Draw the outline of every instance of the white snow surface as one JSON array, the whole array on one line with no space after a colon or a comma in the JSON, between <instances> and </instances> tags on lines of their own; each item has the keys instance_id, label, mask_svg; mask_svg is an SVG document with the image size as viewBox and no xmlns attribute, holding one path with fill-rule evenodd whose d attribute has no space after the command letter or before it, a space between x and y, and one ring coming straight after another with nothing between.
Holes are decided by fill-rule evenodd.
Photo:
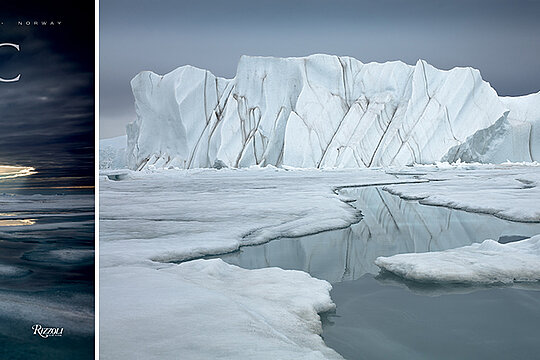
<instances>
[{"instance_id":1,"label":"white snow surface","mask_svg":"<svg viewBox=\"0 0 540 360\"><path fill-rule=\"evenodd\" d=\"M482 243L439 252L400 254L389 257L380 257L375 260L377 266L407 279L426 282L492 283L535 282L540 281L540 234L528 239L506 244L502 244L490 239L486 240Z\"/></svg>"},{"instance_id":2,"label":"white snow surface","mask_svg":"<svg viewBox=\"0 0 540 360\"><path fill-rule=\"evenodd\" d=\"M165 359L183 357L193 359L221 358L226 359L298 359L341 358L333 350L326 348L320 337L320 322L317 312L330 309L333 305L329 296L330 285L301 272L273 268L246 270L215 260L187 260L210 254L232 251L243 245L262 243L281 236L299 236L331 229L344 228L358 220L358 211L345 202L348 195L338 195L332 190L339 186L435 181L424 184L398 185L408 189L418 186L435 186L430 192L454 195L473 186L485 192L469 193L479 207L508 191L515 191L513 195L489 206L495 213L511 207L520 208L532 183L525 184L538 176L540 167L508 164L502 165L440 164L392 169L321 170L265 168L120 171L103 171L100 180L100 354L102 359ZM532 207L514 215L522 220L529 219ZM163 261L187 261L178 265ZM499 182L487 181L492 177Z\"/></svg>"},{"instance_id":3,"label":"white snow surface","mask_svg":"<svg viewBox=\"0 0 540 360\"><path fill-rule=\"evenodd\" d=\"M422 178L431 181L417 184L384 186L384 189L405 199L417 199L423 204L449 207L462 210L491 214L504 219L525 222L540 222L540 168L537 163L526 166L515 164L510 164L495 166L484 166L463 164L456 167L449 166L448 168L426 167L420 168L425 171ZM477 168L470 172L471 168Z\"/></svg>"},{"instance_id":4,"label":"white snow surface","mask_svg":"<svg viewBox=\"0 0 540 360\"><path fill-rule=\"evenodd\" d=\"M259 243L281 236L297 236L334 228L343 228L358 220L358 212L339 198L332 190L333 185L384 183L399 181L396 177L377 170L338 171L288 170L266 167L249 169L170 170L133 172L123 180L112 182L104 171L100 183L100 312L100 352L103 359L131 359L139 355L146 359L172 359L181 354L190 359L323 359L341 358L338 354L325 346L319 335L321 327L317 312L330 309L333 305L329 297L330 285L326 282L312 278L305 273L271 268L252 271L228 265L219 260L194 260L178 265L152 261L188 260L204 255L236 250L240 245ZM119 171L111 171L115 179Z\"/></svg>"},{"instance_id":5,"label":"white snow surface","mask_svg":"<svg viewBox=\"0 0 540 360\"><path fill-rule=\"evenodd\" d=\"M137 266L126 267L119 271L108 271L101 279L100 289L102 296L100 349L102 359L270 359L342 359L340 355L325 346L319 335L322 331L320 319L317 313L335 308L329 294L331 287L326 281L314 279L304 272L283 270L278 268L247 270L226 263L219 259L209 260L196 260L159 269Z\"/></svg>"},{"instance_id":6,"label":"white snow surface","mask_svg":"<svg viewBox=\"0 0 540 360\"><path fill-rule=\"evenodd\" d=\"M139 263L150 259L160 261L184 261L210 254L224 253L236 250L241 246L263 243L275 238L300 236L331 229L344 228L359 220L359 212L341 200L332 190L334 185L358 185L374 183L387 184L402 181L418 181L414 179L400 179L381 170L342 170L328 171L306 170L290 171L269 167L246 169L231 169L161 170L149 172L129 172L128 180L113 181L104 176L100 183L100 215L101 267ZM119 171L101 172L116 177Z\"/></svg>"},{"instance_id":7,"label":"white snow surface","mask_svg":"<svg viewBox=\"0 0 540 360\"><path fill-rule=\"evenodd\" d=\"M243 167L254 165L292 166L309 168L354 167L371 167L435 162L442 159L498 163L506 161L534 161L540 158L540 93L517 98L500 98L487 82L483 81L478 70L470 68L456 68L447 71L436 69L422 60L411 66L398 61L365 64L353 58L318 54L301 58L241 57L235 79L218 78L208 71L189 66L183 66L163 76L147 71L141 72L131 81L138 118L128 126L125 158L130 169L158 168ZM116 153L110 146L107 151Z\"/></svg>"}]
</instances>

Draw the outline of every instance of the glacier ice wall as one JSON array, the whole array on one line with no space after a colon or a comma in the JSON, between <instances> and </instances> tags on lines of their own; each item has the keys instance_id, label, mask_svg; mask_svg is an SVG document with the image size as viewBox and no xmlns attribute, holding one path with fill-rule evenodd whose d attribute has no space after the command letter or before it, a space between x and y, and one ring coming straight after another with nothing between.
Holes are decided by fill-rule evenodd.
<instances>
[{"instance_id":1,"label":"glacier ice wall","mask_svg":"<svg viewBox=\"0 0 540 360\"><path fill-rule=\"evenodd\" d=\"M99 169L117 169L126 167L126 153L125 155L127 140L127 135L121 136L100 140L99 149Z\"/></svg>"},{"instance_id":2,"label":"glacier ice wall","mask_svg":"<svg viewBox=\"0 0 540 360\"><path fill-rule=\"evenodd\" d=\"M492 87L481 78L479 71L471 68L455 68L448 71L438 70L421 59L413 66L398 62L364 64L354 58L325 55L313 55L303 58L241 57L235 78L225 79L214 76L211 72L190 66L183 66L163 76L147 71L141 72L131 81L137 113L137 119L128 125L126 159L131 169L178 167L182 168L265 165L318 168L341 167L367 167L429 163L443 159L489 162L538 160L540 156L540 94L519 98L500 98Z\"/></svg>"}]
</instances>

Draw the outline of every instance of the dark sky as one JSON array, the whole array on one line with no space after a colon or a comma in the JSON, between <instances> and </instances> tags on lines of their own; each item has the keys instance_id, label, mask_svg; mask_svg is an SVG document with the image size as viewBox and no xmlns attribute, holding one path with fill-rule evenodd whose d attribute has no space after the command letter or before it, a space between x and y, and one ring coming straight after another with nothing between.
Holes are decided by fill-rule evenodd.
<instances>
[{"instance_id":1,"label":"dark sky","mask_svg":"<svg viewBox=\"0 0 540 360\"><path fill-rule=\"evenodd\" d=\"M427 0L418 1L386 0L359 1L351 0L212 0L187 1L167 0L108 0L100 2L100 138L125 134L124 125L135 117L129 80L142 70L151 70L162 74L186 64L208 69L218 76L233 77L240 55L299 56L320 53L352 56L364 62L398 60L413 64L421 57L438 68L447 69L457 66L470 66L480 69L484 79L490 82L500 95L520 95L540 91L540 1L462 0L443 1Z\"/></svg>"},{"instance_id":2,"label":"dark sky","mask_svg":"<svg viewBox=\"0 0 540 360\"><path fill-rule=\"evenodd\" d=\"M0 83L0 165L34 166L39 173L31 177L30 186L45 187L65 187L90 186L94 184L94 7L93 1L72 3L72 8L66 5L56 7L50 2L41 1L41 5L17 3L16 8L8 9L2 4L0 15L0 43L15 43L20 45L20 51L7 47L0 47L0 77L9 78L21 73L20 81L12 83ZM62 21L60 25L19 26L17 21Z\"/></svg>"}]
</instances>

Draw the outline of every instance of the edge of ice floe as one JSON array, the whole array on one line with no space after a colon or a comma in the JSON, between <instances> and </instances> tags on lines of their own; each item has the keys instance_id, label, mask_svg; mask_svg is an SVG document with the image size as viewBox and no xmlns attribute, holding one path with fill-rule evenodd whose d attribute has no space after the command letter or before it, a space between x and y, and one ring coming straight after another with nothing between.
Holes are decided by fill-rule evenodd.
<instances>
[{"instance_id":1,"label":"edge of ice floe","mask_svg":"<svg viewBox=\"0 0 540 360\"><path fill-rule=\"evenodd\" d=\"M434 252L400 254L388 257L378 257L374 263L383 271L387 271L407 280L426 283L452 283L475 284L507 284L527 282L540 282L540 234L527 239L506 244L502 244L490 239L471 245L449 250Z\"/></svg>"}]
</instances>

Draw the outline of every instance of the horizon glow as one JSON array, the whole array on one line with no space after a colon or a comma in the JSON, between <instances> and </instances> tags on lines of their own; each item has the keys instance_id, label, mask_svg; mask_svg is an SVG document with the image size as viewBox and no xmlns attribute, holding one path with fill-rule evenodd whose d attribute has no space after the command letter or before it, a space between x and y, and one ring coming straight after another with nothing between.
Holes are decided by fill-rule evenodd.
<instances>
[{"instance_id":1,"label":"horizon glow","mask_svg":"<svg viewBox=\"0 0 540 360\"><path fill-rule=\"evenodd\" d=\"M33 167L11 166L7 165L0 165L0 180L8 179L12 178L23 177L35 174L39 172Z\"/></svg>"}]
</instances>

